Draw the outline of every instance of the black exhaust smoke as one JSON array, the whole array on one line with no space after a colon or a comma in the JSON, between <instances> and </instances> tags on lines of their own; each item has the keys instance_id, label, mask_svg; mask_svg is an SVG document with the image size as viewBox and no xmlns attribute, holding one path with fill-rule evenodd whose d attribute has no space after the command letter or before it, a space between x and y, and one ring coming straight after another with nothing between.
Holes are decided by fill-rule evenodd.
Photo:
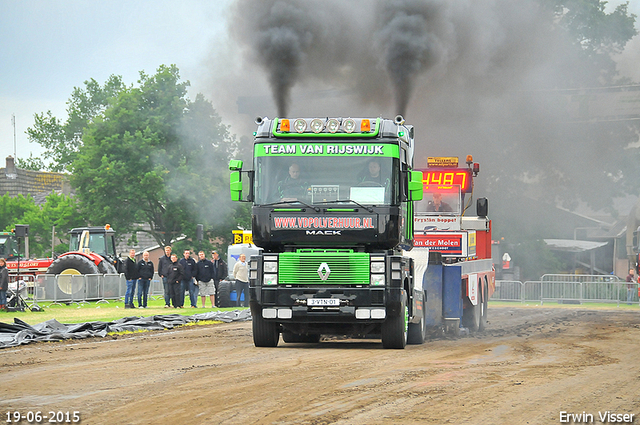
<instances>
[{"instance_id":1,"label":"black exhaust smoke","mask_svg":"<svg viewBox=\"0 0 640 425\"><path fill-rule=\"evenodd\" d=\"M279 116L286 116L292 87L298 79L301 67L314 40L314 30L316 26L311 18L309 11L304 9L301 2L293 0L270 0L266 1L242 0L237 3L238 11L244 22L239 26L238 31L246 44L250 44L258 62L265 68L274 99L276 103Z\"/></svg>"},{"instance_id":2,"label":"black exhaust smoke","mask_svg":"<svg viewBox=\"0 0 640 425\"><path fill-rule=\"evenodd\" d=\"M396 111L402 115L406 115L407 110L416 77L441 61L443 57L444 47L439 35L442 31L442 17L444 6L443 1L439 0L424 1L414 0L398 0L381 3L379 15L380 29L376 36L377 44L381 47L383 63L381 64L388 74L395 93Z\"/></svg>"}]
</instances>

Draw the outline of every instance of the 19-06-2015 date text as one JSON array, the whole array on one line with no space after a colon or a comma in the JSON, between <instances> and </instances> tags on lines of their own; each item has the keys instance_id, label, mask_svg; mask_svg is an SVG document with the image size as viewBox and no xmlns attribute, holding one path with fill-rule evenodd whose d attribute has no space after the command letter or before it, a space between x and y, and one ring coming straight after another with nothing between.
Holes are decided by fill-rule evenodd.
<instances>
[{"instance_id":1,"label":"19-06-2015 date text","mask_svg":"<svg viewBox=\"0 0 640 425\"><path fill-rule=\"evenodd\" d=\"M18 423L22 421L29 423L79 423L81 419L79 411L50 411L46 412L38 411L29 411L25 412L15 411L6 411L6 423Z\"/></svg>"}]
</instances>

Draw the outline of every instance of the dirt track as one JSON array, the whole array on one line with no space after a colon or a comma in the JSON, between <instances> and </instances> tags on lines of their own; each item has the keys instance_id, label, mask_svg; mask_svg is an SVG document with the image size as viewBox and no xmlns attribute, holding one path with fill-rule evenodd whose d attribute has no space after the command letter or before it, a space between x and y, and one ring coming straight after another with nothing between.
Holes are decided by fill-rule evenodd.
<instances>
[{"instance_id":1,"label":"dirt track","mask_svg":"<svg viewBox=\"0 0 640 425\"><path fill-rule=\"evenodd\" d=\"M411 424L415 423L492 424L560 424L560 412L593 414L594 423L600 423L598 411L634 414L634 423L640 423L640 318L637 311L542 308L493 307L485 334L452 340L436 337L421 346L409 346L404 350L384 350L378 340L334 340L313 344L281 344L275 349L253 347L249 322L183 328L178 330L71 342L39 343L0 351L0 406L4 423L8 412L80 411L83 424L271 424Z\"/></svg>"}]
</instances>

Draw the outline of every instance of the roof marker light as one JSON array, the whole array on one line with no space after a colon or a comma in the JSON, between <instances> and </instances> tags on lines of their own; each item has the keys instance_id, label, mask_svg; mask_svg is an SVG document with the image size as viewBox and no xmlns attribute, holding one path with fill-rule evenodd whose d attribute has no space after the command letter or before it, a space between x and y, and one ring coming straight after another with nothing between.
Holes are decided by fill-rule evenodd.
<instances>
[{"instance_id":1,"label":"roof marker light","mask_svg":"<svg viewBox=\"0 0 640 425\"><path fill-rule=\"evenodd\" d=\"M290 123L289 119L282 119L280 125L280 131L283 132L289 132L290 130Z\"/></svg>"},{"instance_id":2,"label":"roof marker light","mask_svg":"<svg viewBox=\"0 0 640 425\"><path fill-rule=\"evenodd\" d=\"M361 124L361 132L369 132L371 129L371 124L369 119L362 119Z\"/></svg>"}]
</instances>

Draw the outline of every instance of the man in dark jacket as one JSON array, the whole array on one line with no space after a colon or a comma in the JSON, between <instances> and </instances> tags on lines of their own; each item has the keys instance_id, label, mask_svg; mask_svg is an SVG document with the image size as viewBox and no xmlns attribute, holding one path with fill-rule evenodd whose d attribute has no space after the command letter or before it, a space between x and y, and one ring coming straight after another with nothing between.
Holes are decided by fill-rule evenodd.
<instances>
[{"instance_id":1,"label":"man in dark jacket","mask_svg":"<svg viewBox=\"0 0 640 425\"><path fill-rule=\"evenodd\" d=\"M227 277L228 273L227 264L220 257L217 251L213 251L212 254L213 274L213 278L216 294L218 293L219 282ZM216 302L219 307L219 297L216 297Z\"/></svg>"},{"instance_id":2,"label":"man in dark jacket","mask_svg":"<svg viewBox=\"0 0 640 425\"><path fill-rule=\"evenodd\" d=\"M125 308L135 308L133 302L136 286L136 282L138 278L138 274L137 265L135 259L135 250L131 249L129 253L129 257L124 261L124 271L126 282L126 290L124 304L125 302Z\"/></svg>"},{"instance_id":3,"label":"man in dark jacket","mask_svg":"<svg viewBox=\"0 0 640 425\"><path fill-rule=\"evenodd\" d=\"M6 267L6 261L4 258L0 258L0 310L6 309L6 305L7 301L6 294L8 290L9 279L8 270Z\"/></svg>"},{"instance_id":4,"label":"man in dark jacket","mask_svg":"<svg viewBox=\"0 0 640 425\"><path fill-rule=\"evenodd\" d=\"M143 255L143 259L138 262L137 266L139 278L138 283L138 304L139 308L147 308L147 301L150 282L153 277L154 273L154 265L149 259L149 252L144 250Z\"/></svg>"},{"instance_id":5,"label":"man in dark jacket","mask_svg":"<svg viewBox=\"0 0 640 425\"><path fill-rule=\"evenodd\" d=\"M184 305L185 290L189 291L191 307L193 308L197 308L198 287L193 280L196 273L196 263L194 259L190 257L190 250L186 249L184 252L184 258L180 260L180 264L184 267L184 274L181 289L181 305Z\"/></svg>"},{"instance_id":6,"label":"man in dark jacket","mask_svg":"<svg viewBox=\"0 0 640 425\"><path fill-rule=\"evenodd\" d=\"M158 273L163 282L164 296L165 304L165 308L169 308L171 304L171 296L170 287L167 282L168 269L171 264L171 252L172 250L170 246L165 246L164 250L166 254L159 259L158 268Z\"/></svg>"},{"instance_id":7,"label":"man in dark jacket","mask_svg":"<svg viewBox=\"0 0 640 425\"><path fill-rule=\"evenodd\" d=\"M213 309L215 306L215 288L213 278L213 265L211 261L207 259L204 252L200 251L198 254L199 258L197 265L197 269L196 278L202 303L202 308L205 308L206 297L209 296Z\"/></svg>"},{"instance_id":8,"label":"man in dark jacket","mask_svg":"<svg viewBox=\"0 0 640 425\"><path fill-rule=\"evenodd\" d=\"M178 261L176 254L171 254L171 262L168 268L167 276L167 280L170 290L171 301L174 308L183 308L184 296L184 292L181 291L181 285L184 278L184 268ZM182 294L182 302L180 299L180 294Z\"/></svg>"}]
</instances>

